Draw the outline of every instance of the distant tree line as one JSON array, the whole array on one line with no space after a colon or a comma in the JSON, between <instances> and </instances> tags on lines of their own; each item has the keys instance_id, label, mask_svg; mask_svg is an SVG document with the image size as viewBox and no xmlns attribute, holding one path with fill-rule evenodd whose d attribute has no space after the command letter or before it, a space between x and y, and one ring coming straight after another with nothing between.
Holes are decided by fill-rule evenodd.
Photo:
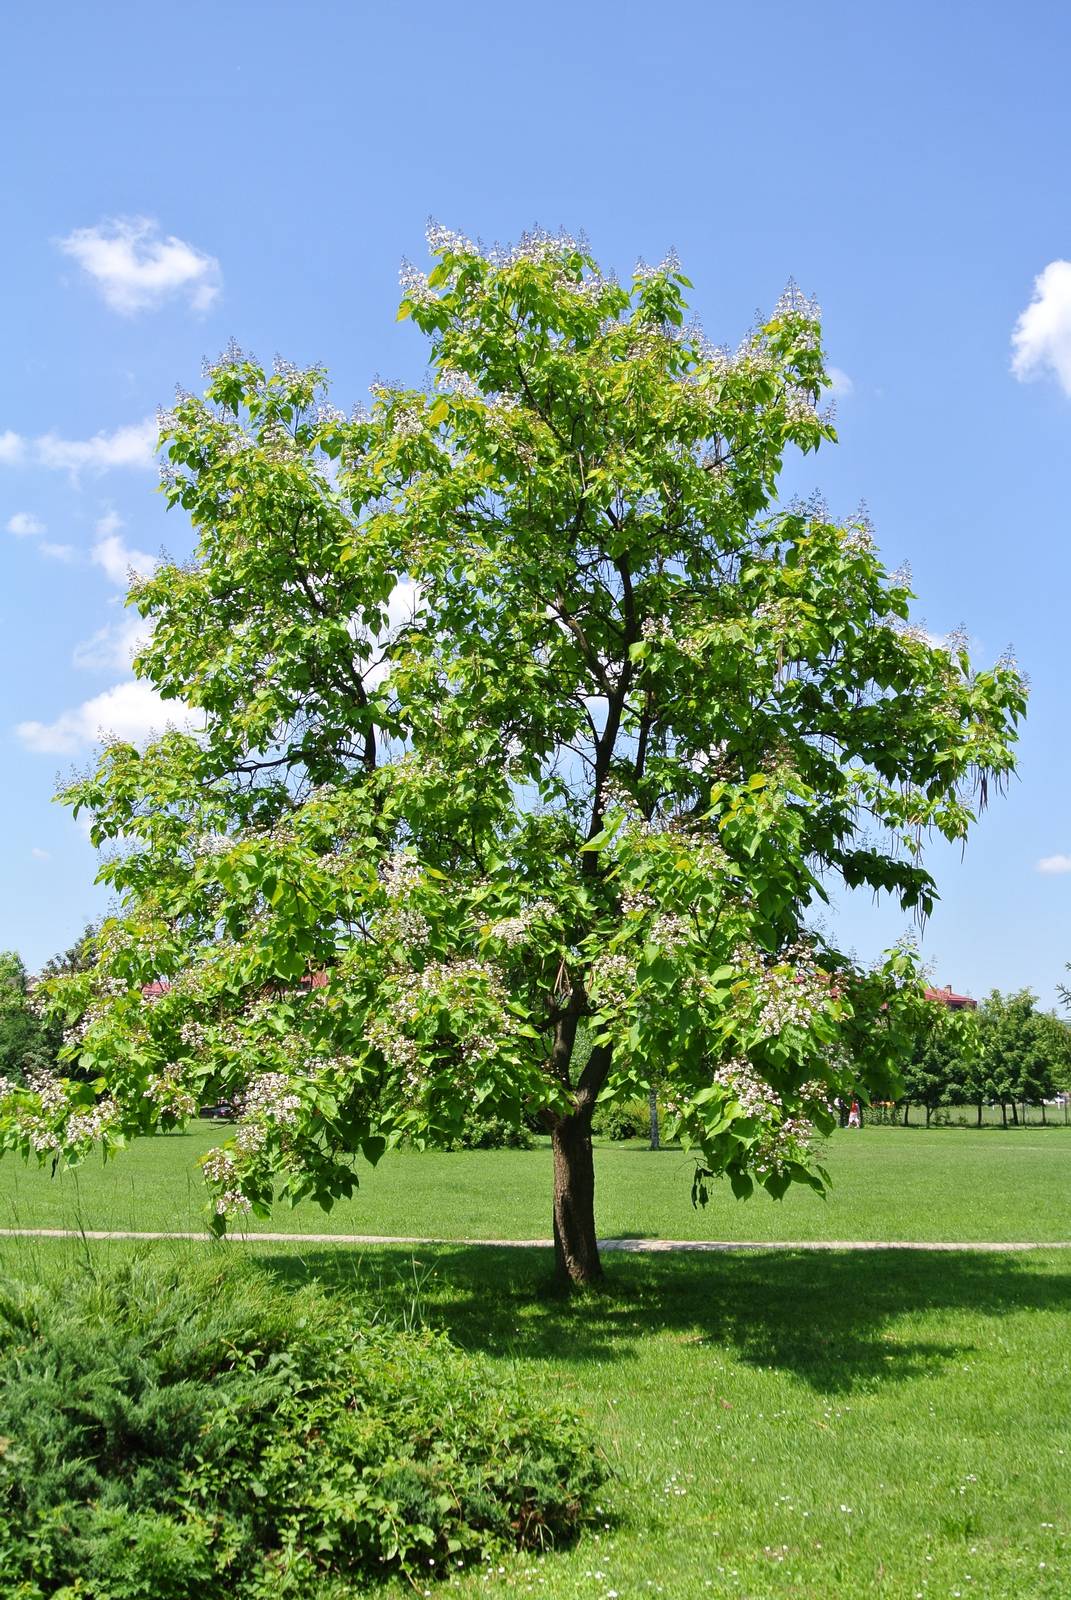
<instances>
[{"instance_id":1,"label":"distant tree line","mask_svg":"<svg viewBox=\"0 0 1071 1600\"><path fill-rule=\"evenodd\" d=\"M28 1082L35 1072L53 1069L62 1039L57 1025L38 1016L32 1004L33 981L17 951L0 951L0 1076L18 1083ZM44 966L41 976L54 976L82 971L92 964L92 941L97 925L90 923L68 949L53 956Z\"/></svg>"},{"instance_id":2,"label":"distant tree line","mask_svg":"<svg viewBox=\"0 0 1071 1600\"><path fill-rule=\"evenodd\" d=\"M924 1111L927 1126L944 1107L975 1107L977 1124L981 1125L985 1107L999 1108L1003 1124L1017 1125L1029 1106L1039 1106L1045 1121L1045 1104L1071 1087L1071 1028L1055 1014L1039 1011L1036 996L1026 988L1006 995L995 989L973 1010L954 1011L935 1001L928 1009L918 1028L913 1052L902 1072L903 1094L897 1104L906 1124L914 1106Z\"/></svg>"}]
</instances>

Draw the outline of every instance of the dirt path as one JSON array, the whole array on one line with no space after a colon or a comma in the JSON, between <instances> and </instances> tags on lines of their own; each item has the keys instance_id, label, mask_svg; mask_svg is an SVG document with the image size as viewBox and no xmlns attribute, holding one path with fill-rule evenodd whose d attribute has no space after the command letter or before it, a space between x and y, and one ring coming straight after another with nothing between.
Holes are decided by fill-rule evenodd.
<instances>
[{"instance_id":1,"label":"dirt path","mask_svg":"<svg viewBox=\"0 0 1071 1600\"><path fill-rule=\"evenodd\" d=\"M1071 1241L901 1241L845 1240L778 1241L762 1240L674 1240L650 1238L608 1238L599 1241L603 1252L639 1253L777 1251L958 1251L991 1253L1071 1249ZM347 1234L260 1232L229 1233L228 1242L353 1246L451 1246L532 1249L551 1249L549 1239L456 1239L413 1236L382 1236ZM210 1236L203 1232L28 1228L0 1228L0 1238L24 1238L150 1241L206 1241Z\"/></svg>"}]
</instances>

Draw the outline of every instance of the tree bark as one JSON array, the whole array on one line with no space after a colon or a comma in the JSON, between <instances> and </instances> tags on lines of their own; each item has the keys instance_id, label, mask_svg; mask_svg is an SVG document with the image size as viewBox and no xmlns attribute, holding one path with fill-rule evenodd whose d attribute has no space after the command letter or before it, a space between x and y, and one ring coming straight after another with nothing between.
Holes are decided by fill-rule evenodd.
<instances>
[{"instance_id":1,"label":"tree bark","mask_svg":"<svg viewBox=\"0 0 1071 1600\"><path fill-rule=\"evenodd\" d=\"M982 1126L983 1112L983 1105L980 1100L977 1104L977 1121L976 1125L980 1128Z\"/></svg>"},{"instance_id":2,"label":"tree bark","mask_svg":"<svg viewBox=\"0 0 1071 1600\"><path fill-rule=\"evenodd\" d=\"M909 1124L910 1102L906 1101L904 1105L904 1115L903 1124L906 1128Z\"/></svg>"},{"instance_id":3,"label":"tree bark","mask_svg":"<svg viewBox=\"0 0 1071 1600\"><path fill-rule=\"evenodd\" d=\"M558 1121L552 1130L553 1174L553 1222L556 1278L563 1287L592 1284L603 1277L595 1226L594 1205L595 1178L591 1134L591 1108L584 1107Z\"/></svg>"},{"instance_id":4,"label":"tree bark","mask_svg":"<svg viewBox=\"0 0 1071 1600\"><path fill-rule=\"evenodd\" d=\"M1012 1120L1013 1126L1019 1126L1019 1120L1017 1106L1014 1100L1012 1100L1011 1105Z\"/></svg>"},{"instance_id":5,"label":"tree bark","mask_svg":"<svg viewBox=\"0 0 1071 1600\"><path fill-rule=\"evenodd\" d=\"M659 1116L656 1090L652 1086L649 1091L650 1148L654 1151L660 1150L660 1137Z\"/></svg>"}]
</instances>

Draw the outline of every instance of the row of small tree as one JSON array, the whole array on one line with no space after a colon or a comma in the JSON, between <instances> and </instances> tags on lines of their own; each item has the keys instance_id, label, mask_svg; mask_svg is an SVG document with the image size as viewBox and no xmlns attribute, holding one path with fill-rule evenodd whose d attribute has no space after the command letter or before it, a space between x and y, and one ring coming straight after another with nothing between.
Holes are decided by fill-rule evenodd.
<instances>
[{"instance_id":1,"label":"row of small tree","mask_svg":"<svg viewBox=\"0 0 1071 1600\"><path fill-rule=\"evenodd\" d=\"M999 1107L1003 1124L1019 1122L1021 1108L1040 1104L1044 1120L1046 1103L1071 1086L1071 1028L1054 1014L1039 1011L1034 993L1025 989L1006 995L994 989L975 1010L954 1011L935 1003L920 1021L914 1052L902 1071L904 1093L898 1104L907 1123L913 1106L924 1109L927 1126L936 1112L948 1106L974 1106L979 1126L986 1106Z\"/></svg>"}]
</instances>

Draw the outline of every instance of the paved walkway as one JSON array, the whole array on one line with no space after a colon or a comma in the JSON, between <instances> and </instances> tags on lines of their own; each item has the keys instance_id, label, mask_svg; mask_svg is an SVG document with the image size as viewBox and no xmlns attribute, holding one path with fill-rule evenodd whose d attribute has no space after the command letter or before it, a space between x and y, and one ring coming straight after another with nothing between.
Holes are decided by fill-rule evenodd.
<instances>
[{"instance_id":1,"label":"paved walkway","mask_svg":"<svg viewBox=\"0 0 1071 1600\"><path fill-rule=\"evenodd\" d=\"M1071 1241L927 1241L825 1240L796 1241L744 1240L679 1240L625 1237L599 1240L601 1251L645 1254L684 1252L801 1251L895 1251L996 1253L1071 1249ZM526 1249L551 1249L551 1239L483 1239L250 1231L227 1234L227 1240L253 1243L320 1244L343 1246L474 1246ZM203 1241L210 1237L206 1232L188 1231L86 1230L69 1228L0 1228L0 1238L34 1238L146 1241L176 1240Z\"/></svg>"}]
</instances>

